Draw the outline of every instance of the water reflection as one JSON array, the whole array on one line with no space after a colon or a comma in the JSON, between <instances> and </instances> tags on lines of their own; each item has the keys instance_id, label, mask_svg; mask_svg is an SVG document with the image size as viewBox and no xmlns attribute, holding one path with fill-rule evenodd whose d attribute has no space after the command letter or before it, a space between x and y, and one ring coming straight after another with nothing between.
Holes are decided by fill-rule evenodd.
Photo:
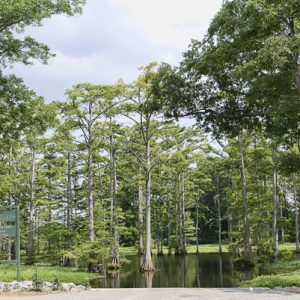
<instances>
[{"instance_id":1,"label":"water reflection","mask_svg":"<svg viewBox=\"0 0 300 300\"><path fill-rule=\"evenodd\" d=\"M200 255L174 256L154 256L152 257L156 270L154 273L142 273L139 271L140 261L140 257L136 256L131 256L127 258L132 262L123 266L120 272L111 273L105 278L94 280L91 283L92 287L105 288L129 288L174 287L236 287L240 281L251 279L258 274L258 270L251 270L243 271L235 269L233 256L226 254L221 255L217 254L198 254Z\"/></svg>"},{"instance_id":2,"label":"water reflection","mask_svg":"<svg viewBox=\"0 0 300 300\"><path fill-rule=\"evenodd\" d=\"M152 288L152 283L154 275L154 272L146 272L144 273L143 274L143 275L145 279L146 288Z\"/></svg>"}]
</instances>

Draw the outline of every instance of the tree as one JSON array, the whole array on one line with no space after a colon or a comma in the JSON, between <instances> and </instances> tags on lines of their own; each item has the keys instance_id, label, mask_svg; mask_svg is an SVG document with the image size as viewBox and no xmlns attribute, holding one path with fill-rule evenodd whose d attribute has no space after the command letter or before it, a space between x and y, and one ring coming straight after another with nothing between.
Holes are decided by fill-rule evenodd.
<instances>
[{"instance_id":1,"label":"tree","mask_svg":"<svg viewBox=\"0 0 300 300\"><path fill-rule=\"evenodd\" d=\"M42 0L21 0L17 1L11 0L0 0L0 31L1 35L0 40L0 68L6 67L8 64L16 62L21 62L25 64L30 64L34 60L41 60L44 64L52 55L47 45L43 44L28 36L23 39L15 33L25 32L26 27L33 26L41 26L43 20L49 18L53 15L60 14L65 14L71 16L81 12L85 0Z\"/></svg>"},{"instance_id":2,"label":"tree","mask_svg":"<svg viewBox=\"0 0 300 300\"><path fill-rule=\"evenodd\" d=\"M146 239L144 260L140 270L147 272L152 272L154 269L151 257L151 175L154 164L151 153L151 143L156 133L162 130L162 124L159 122L153 122L154 118L159 114L157 101L152 92L151 87L152 81L156 73L155 68L157 63L152 63L142 69L143 73L138 78L135 83L131 86L127 95L126 96L129 102L124 105L125 111L127 111L126 116L130 118L138 127L143 141L144 147L145 170L146 176L145 180L146 184L145 186L146 212ZM138 120L137 120L129 114L132 112L138 114Z\"/></svg>"},{"instance_id":3,"label":"tree","mask_svg":"<svg viewBox=\"0 0 300 300\"><path fill-rule=\"evenodd\" d=\"M89 238L92 243L95 239L94 220L94 160L95 152L103 141L97 134L99 131L99 126L101 127L100 119L117 104L113 102L120 91L120 86L98 86L85 83L76 86L72 89L67 91L67 95L70 101L64 106L64 111L66 118L73 122L74 128L75 129L80 131L83 145L87 152L86 155L88 191L87 192L89 222Z\"/></svg>"}]
</instances>

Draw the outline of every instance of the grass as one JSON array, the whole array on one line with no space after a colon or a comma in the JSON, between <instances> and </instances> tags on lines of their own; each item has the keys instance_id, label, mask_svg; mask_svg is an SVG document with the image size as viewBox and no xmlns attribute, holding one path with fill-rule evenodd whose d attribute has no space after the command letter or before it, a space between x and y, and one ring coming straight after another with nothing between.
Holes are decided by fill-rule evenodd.
<instances>
[{"instance_id":1,"label":"grass","mask_svg":"<svg viewBox=\"0 0 300 300\"><path fill-rule=\"evenodd\" d=\"M280 286L286 287L295 286L300 287L300 260L295 259L295 253L294 255L295 247L295 243L285 243L287 244L280 245L279 248L281 259L277 261L272 263L268 262L263 264L263 267L266 273L270 273L270 275L262 275L257 277L252 280L243 282L240 286L247 287L267 287L272 288Z\"/></svg>"},{"instance_id":2,"label":"grass","mask_svg":"<svg viewBox=\"0 0 300 300\"><path fill-rule=\"evenodd\" d=\"M202 244L200 245L199 246L199 253L218 253L218 244ZM121 247L120 250L120 254L121 256L125 256L136 255L137 253L137 248L135 247ZM196 252L196 246L194 245L190 246L188 246L187 249L188 254L195 254ZM228 248L226 244L222 247L223 253L227 253L228 252ZM168 251L167 247L163 247L163 252L166 254ZM152 251L155 255L157 251L155 248L152 248ZM172 253L174 253L174 249L172 249Z\"/></svg>"},{"instance_id":3,"label":"grass","mask_svg":"<svg viewBox=\"0 0 300 300\"><path fill-rule=\"evenodd\" d=\"M95 274L81 271L75 268L70 268L55 266L29 266L21 265L21 280L32 280L33 276L37 272L39 278L43 281L47 281L52 282L57 279L61 282L72 282L75 284L89 285L91 279L99 278L99 274ZM16 269L14 265L0 265L0 281L8 282L16 280Z\"/></svg>"},{"instance_id":4,"label":"grass","mask_svg":"<svg viewBox=\"0 0 300 300\"><path fill-rule=\"evenodd\" d=\"M246 281L241 284L242 287L265 287L272 288L280 286L284 287L299 286L300 286L300 272L295 272L291 273L284 274L268 275L264 275L257 277L250 281Z\"/></svg>"}]
</instances>

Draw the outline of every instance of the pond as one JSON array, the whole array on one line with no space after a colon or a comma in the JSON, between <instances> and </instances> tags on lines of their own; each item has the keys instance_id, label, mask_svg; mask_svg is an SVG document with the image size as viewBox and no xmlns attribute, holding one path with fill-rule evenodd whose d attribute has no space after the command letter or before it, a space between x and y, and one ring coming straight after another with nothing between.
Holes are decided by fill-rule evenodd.
<instances>
[{"instance_id":1,"label":"pond","mask_svg":"<svg viewBox=\"0 0 300 300\"><path fill-rule=\"evenodd\" d=\"M171 287L185 287L192 288L201 287L205 288L212 287L236 287L242 281L251 279L258 274L258 270L238 270L234 264L234 258L228 254L220 255L213 253L207 254L192 254L185 256L152 256L153 262L156 269L155 273L141 273L139 269L141 257L135 256L126 257L130 260L130 263L123 266L120 272L110 273L104 278L91 281L92 288L140 288L151 287L156 288L160 287L164 288Z\"/></svg>"}]
</instances>

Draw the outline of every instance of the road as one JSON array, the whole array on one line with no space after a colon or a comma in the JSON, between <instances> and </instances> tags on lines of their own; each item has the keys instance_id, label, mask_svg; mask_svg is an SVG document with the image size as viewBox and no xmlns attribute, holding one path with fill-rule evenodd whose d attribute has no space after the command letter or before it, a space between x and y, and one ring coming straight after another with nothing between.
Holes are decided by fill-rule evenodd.
<instances>
[{"instance_id":1,"label":"road","mask_svg":"<svg viewBox=\"0 0 300 300\"><path fill-rule=\"evenodd\" d=\"M0 300L24 300L28 299L37 300L162 300L186 300L190 299L217 300L278 300L293 300L300 299L300 294L282 292L266 289L255 289L251 291L248 289L187 289L172 288L168 289L93 289L86 291L80 292L62 293L42 295L36 294L28 294L16 295L12 293L4 295L5 294L0 295Z\"/></svg>"}]
</instances>

